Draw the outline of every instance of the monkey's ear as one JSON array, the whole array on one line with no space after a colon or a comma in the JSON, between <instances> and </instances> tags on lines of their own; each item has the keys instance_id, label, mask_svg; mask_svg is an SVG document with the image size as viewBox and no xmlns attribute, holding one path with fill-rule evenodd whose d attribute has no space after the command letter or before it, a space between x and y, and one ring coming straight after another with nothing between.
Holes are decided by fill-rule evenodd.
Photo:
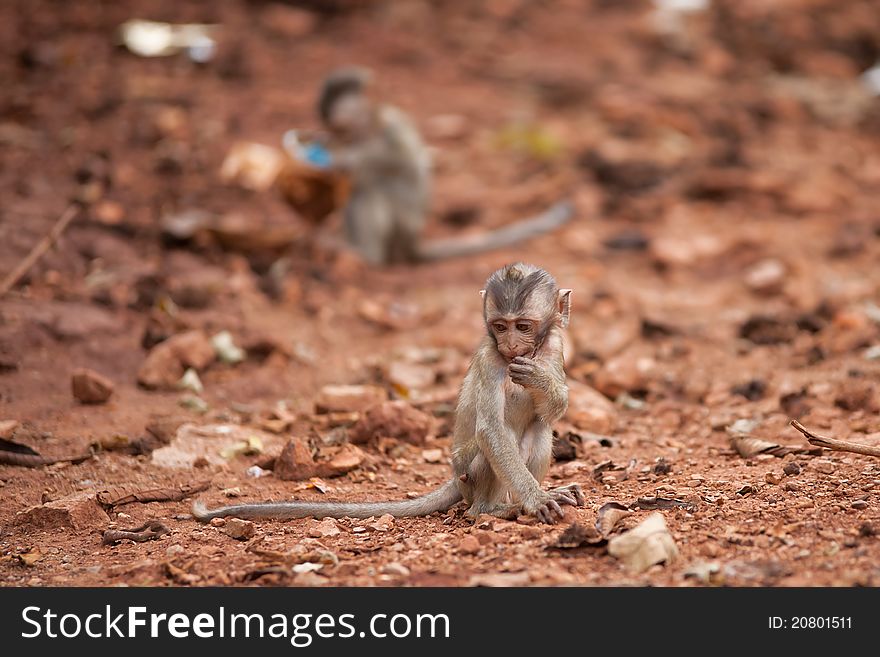
<instances>
[{"instance_id":1,"label":"monkey's ear","mask_svg":"<svg viewBox=\"0 0 880 657\"><path fill-rule=\"evenodd\" d=\"M558 311L560 316L559 323L562 328L566 328L569 324L571 304L570 299L572 291L571 289L560 289L558 292L557 304L558 302Z\"/></svg>"},{"instance_id":2,"label":"monkey's ear","mask_svg":"<svg viewBox=\"0 0 880 657\"><path fill-rule=\"evenodd\" d=\"M479 291L479 293L482 301L483 300L485 299L486 291L487 290L483 289Z\"/></svg>"}]
</instances>

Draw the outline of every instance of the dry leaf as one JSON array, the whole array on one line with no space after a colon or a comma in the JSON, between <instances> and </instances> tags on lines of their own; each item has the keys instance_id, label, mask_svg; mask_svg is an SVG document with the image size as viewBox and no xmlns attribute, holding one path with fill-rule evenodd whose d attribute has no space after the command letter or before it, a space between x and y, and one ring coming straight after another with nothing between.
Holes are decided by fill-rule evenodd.
<instances>
[{"instance_id":1,"label":"dry leaf","mask_svg":"<svg viewBox=\"0 0 880 657\"><path fill-rule=\"evenodd\" d=\"M659 513L652 513L636 527L618 536L612 537L608 544L608 550L611 555L622 560L627 567L637 572L643 572L655 564L663 562L670 563L678 556L678 551L673 538L667 528L663 515Z\"/></svg>"},{"instance_id":2,"label":"dry leaf","mask_svg":"<svg viewBox=\"0 0 880 657\"><path fill-rule=\"evenodd\" d=\"M601 506L597 515L596 528L599 532L601 536L607 538L613 531L616 525L623 519L633 514L633 512L627 506L620 503L612 501Z\"/></svg>"},{"instance_id":3,"label":"dry leaf","mask_svg":"<svg viewBox=\"0 0 880 657\"><path fill-rule=\"evenodd\" d=\"M585 526L577 523L573 523L561 534L554 547L565 549L572 549L582 547L601 547L607 544L607 540L593 527Z\"/></svg>"}]
</instances>

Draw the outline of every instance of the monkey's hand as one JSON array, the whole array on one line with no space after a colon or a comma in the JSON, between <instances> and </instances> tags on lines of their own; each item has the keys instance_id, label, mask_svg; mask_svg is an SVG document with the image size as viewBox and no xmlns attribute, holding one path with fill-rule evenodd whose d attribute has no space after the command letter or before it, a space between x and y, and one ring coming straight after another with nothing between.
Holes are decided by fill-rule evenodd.
<instances>
[{"instance_id":1,"label":"monkey's hand","mask_svg":"<svg viewBox=\"0 0 880 657\"><path fill-rule=\"evenodd\" d=\"M570 484L568 485L555 488L548 491L555 500L561 504L568 504L574 506L585 506L586 500L581 488L578 484Z\"/></svg>"},{"instance_id":2,"label":"monkey's hand","mask_svg":"<svg viewBox=\"0 0 880 657\"><path fill-rule=\"evenodd\" d=\"M574 497L566 494L561 494L557 491L552 491L549 493L542 493L534 502L524 503L523 508L524 513L535 516L539 521L548 524L554 524L559 520L563 518L563 512L559 504L576 506L576 501Z\"/></svg>"},{"instance_id":3,"label":"monkey's hand","mask_svg":"<svg viewBox=\"0 0 880 657\"><path fill-rule=\"evenodd\" d=\"M538 362L532 359L524 357L515 357L508 366L508 372L512 381L524 387L542 390L546 390L549 386L549 373Z\"/></svg>"}]
</instances>

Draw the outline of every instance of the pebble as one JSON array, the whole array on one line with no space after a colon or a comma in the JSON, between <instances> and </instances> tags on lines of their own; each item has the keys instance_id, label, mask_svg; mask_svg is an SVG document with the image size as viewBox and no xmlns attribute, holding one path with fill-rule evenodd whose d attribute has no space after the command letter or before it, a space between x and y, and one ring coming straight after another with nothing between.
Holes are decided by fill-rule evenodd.
<instances>
[{"instance_id":1,"label":"pebble","mask_svg":"<svg viewBox=\"0 0 880 657\"><path fill-rule=\"evenodd\" d=\"M769 484L775 485L779 484L782 480L782 476L777 473L773 472L769 472L765 474L765 481Z\"/></svg>"},{"instance_id":2,"label":"pebble","mask_svg":"<svg viewBox=\"0 0 880 657\"><path fill-rule=\"evenodd\" d=\"M316 522L308 531L308 536L315 538L321 538L333 536L340 534L341 532L335 519L327 518L319 522Z\"/></svg>"},{"instance_id":3,"label":"pebble","mask_svg":"<svg viewBox=\"0 0 880 657\"><path fill-rule=\"evenodd\" d=\"M184 546L177 544L169 546L166 550L166 555L169 557L173 557L184 553L185 551Z\"/></svg>"},{"instance_id":4,"label":"pebble","mask_svg":"<svg viewBox=\"0 0 880 657\"><path fill-rule=\"evenodd\" d=\"M457 550L462 554L469 555L473 555L478 553L481 547L479 540L474 535L466 535L461 541Z\"/></svg>"},{"instance_id":5,"label":"pebble","mask_svg":"<svg viewBox=\"0 0 880 657\"><path fill-rule=\"evenodd\" d=\"M71 387L73 396L82 403L89 404L100 404L105 402L110 398L114 391L114 385L112 381L94 371L89 369L82 368L75 371L71 378Z\"/></svg>"},{"instance_id":6,"label":"pebble","mask_svg":"<svg viewBox=\"0 0 880 657\"><path fill-rule=\"evenodd\" d=\"M867 502L863 500L857 500L851 503L851 507L854 509L861 510L865 509L869 506Z\"/></svg>"},{"instance_id":7,"label":"pebble","mask_svg":"<svg viewBox=\"0 0 880 657\"><path fill-rule=\"evenodd\" d=\"M784 466L783 471L786 475L791 476L795 476L801 473L801 467L798 463L794 462L789 462Z\"/></svg>"},{"instance_id":8,"label":"pebble","mask_svg":"<svg viewBox=\"0 0 880 657\"><path fill-rule=\"evenodd\" d=\"M834 463L828 460L822 459L817 459L812 462L813 468L814 469L819 472L825 474L833 474L837 469Z\"/></svg>"},{"instance_id":9,"label":"pebble","mask_svg":"<svg viewBox=\"0 0 880 657\"><path fill-rule=\"evenodd\" d=\"M254 537L256 532L256 528L253 522L236 518L229 518L227 521L223 531L232 538L238 540L247 540Z\"/></svg>"},{"instance_id":10,"label":"pebble","mask_svg":"<svg viewBox=\"0 0 880 657\"><path fill-rule=\"evenodd\" d=\"M405 577L410 575L410 570L405 566L397 562L390 562L385 564L381 567L380 572L391 575Z\"/></svg>"},{"instance_id":11,"label":"pebble","mask_svg":"<svg viewBox=\"0 0 880 657\"><path fill-rule=\"evenodd\" d=\"M425 461L429 463L440 463L443 457L443 453L441 449L427 449L422 451L422 456Z\"/></svg>"}]
</instances>

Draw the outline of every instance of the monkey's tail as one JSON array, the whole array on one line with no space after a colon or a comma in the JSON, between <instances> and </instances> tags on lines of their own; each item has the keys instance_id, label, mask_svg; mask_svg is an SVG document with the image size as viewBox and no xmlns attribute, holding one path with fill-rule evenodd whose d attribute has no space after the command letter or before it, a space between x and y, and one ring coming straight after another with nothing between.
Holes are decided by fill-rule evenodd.
<instances>
[{"instance_id":1,"label":"monkey's tail","mask_svg":"<svg viewBox=\"0 0 880 657\"><path fill-rule=\"evenodd\" d=\"M418 247L418 259L423 262L463 256L506 247L527 239L552 231L568 222L574 216L574 205L569 201L561 201L538 215L489 232L466 236L426 241Z\"/></svg>"},{"instance_id":2,"label":"monkey's tail","mask_svg":"<svg viewBox=\"0 0 880 657\"><path fill-rule=\"evenodd\" d=\"M388 514L397 517L425 516L437 511L445 511L462 499L454 480L450 480L434 491L410 500L387 501L360 503L314 502L297 501L226 506L210 510L201 502L195 501L192 508L193 517L202 522L207 522L214 518L230 516L248 519L276 519L283 520L308 517L321 518L327 517L340 518L344 517L363 518Z\"/></svg>"}]
</instances>

